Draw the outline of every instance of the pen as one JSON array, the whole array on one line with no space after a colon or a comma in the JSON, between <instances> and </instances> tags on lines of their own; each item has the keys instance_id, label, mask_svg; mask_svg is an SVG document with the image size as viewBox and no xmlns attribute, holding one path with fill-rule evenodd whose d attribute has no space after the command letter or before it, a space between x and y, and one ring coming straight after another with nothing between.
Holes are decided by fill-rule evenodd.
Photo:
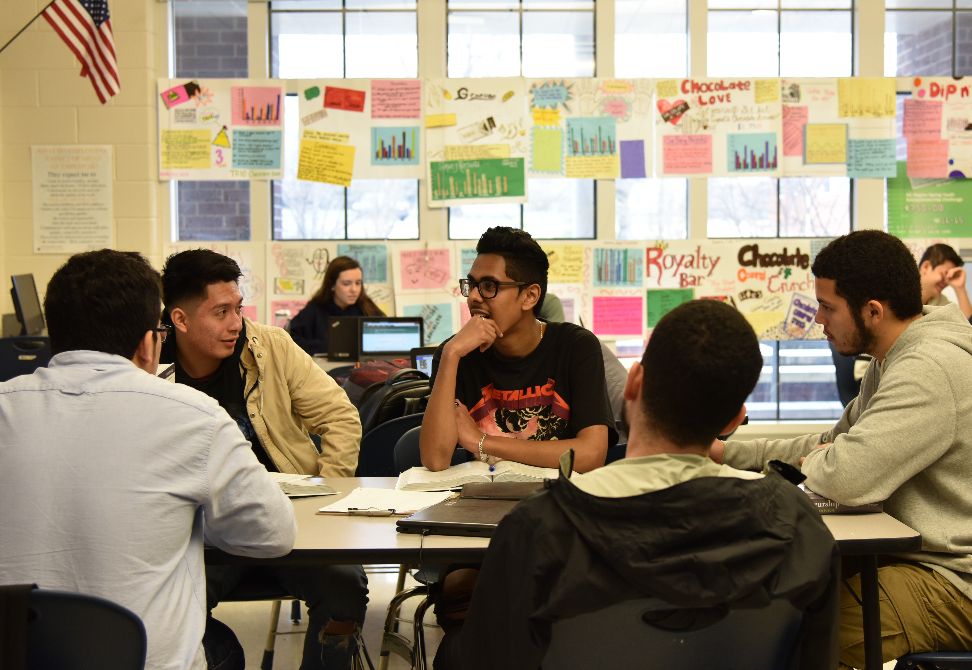
<instances>
[{"instance_id":1,"label":"pen","mask_svg":"<svg viewBox=\"0 0 972 670\"><path fill-rule=\"evenodd\" d=\"M495 464L491 464L493 463L489 464L489 472L491 473L495 472Z\"/></svg>"},{"instance_id":2,"label":"pen","mask_svg":"<svg viewBox=\"0 0 972 670\"><path fill-rule=\"evenodd\" d=\"M362 508L352 508L348 507L348 513L351 515L370 516L379 517L390 516L395 513L395 509Z\"/></svg>"}]
</instances>

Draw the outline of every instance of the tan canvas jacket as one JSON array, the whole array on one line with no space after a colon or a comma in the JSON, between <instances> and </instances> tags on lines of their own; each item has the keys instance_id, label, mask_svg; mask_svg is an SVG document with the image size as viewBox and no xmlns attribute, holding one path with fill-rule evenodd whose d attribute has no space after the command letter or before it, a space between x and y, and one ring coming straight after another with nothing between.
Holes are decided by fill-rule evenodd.
<instances>
[{"instance_id":1,"label":"tan canvas jacket","mask_svg":"<svg viewBox=\"0 0 972 670\"><path fill-rule=\"evenodd\" d=\"M342 388L315 363L282 329L245 320L247 344L240 355L247 411L256 434L280 472L315 474L326 476L353 476L357 465L361 434L360 416ZM317 453L308 432L321 435L321 454Z\"/></svg>"}]
</instances>

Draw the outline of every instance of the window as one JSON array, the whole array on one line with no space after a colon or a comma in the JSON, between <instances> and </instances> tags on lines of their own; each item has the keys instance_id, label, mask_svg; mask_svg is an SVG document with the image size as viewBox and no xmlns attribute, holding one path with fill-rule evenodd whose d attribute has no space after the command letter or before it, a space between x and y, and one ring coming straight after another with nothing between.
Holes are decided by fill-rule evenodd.
<instances>
[{"instance_id":1,"label":"window","mask_svg":"<svg viewBox=\"0 0 972 670\"><path fill-rule=\"evenodd\" d=\"M246 4L244 0L173 0L172 7L176 77L206 77L227 78L247 76L247 29ZM187 181L175 183L176 239L187 241L222 240L248 240L250 236L250 181Z\"/></svg>"},{"instance_id":2,"label":"window","mask_svg":"<svg viewBox=\"0 0 972 670\"><path fill-rule=\"evenodd\" d=\"M417 76L418 59L416 3L402 0L320 0L275 2L270 4L271 76L282 78L367 78L371 77L412 78ZM285 103L286 122L284 179L273 182L273 239L418 239L418 182L414 180L354 180L350 188L296 180L299 139L298 101L295 94L290 94Z\"/></svg>"},{"instance_id":3,"label":"window","mask_svg":"<svg viewBox=\"0 0 972 670\"><path fill-rule=\"evenodd\" d=\"M935 75L946 76L962 76L972 73L972 5L968 0L887 0L885 31L885 76Z\"/></svg>"},{"instance_id":4,"label":"window","mask_svg":"<svg viewBox=\"0 0 972 670\"><path fill-rule=\"evenodd\" d=\"M448 0L448 77L453 78L478 77L594 77L594 3L589 1L523 0ZM494 204L463 205L449 208L449 237L453 239L477 239L488 226L499 225L521 227L537 238L595 238L594 180L529 178L528 183L528 203L524 205Z\"/></svg>"},{"instance_id":5,"label":"window","mask_svg":"<svg viewBox=\"0 0 972 670\"><path fill-rule=\"evenodd\" d=\"M687 0L658 0L648 3L637 0L617 0L615 4L615 74L622 78L647 77L685 77L688 73ZM688 235L687 210L687 180L676 178L650 178L646 179L620 179L615 181L615 231L617 239L632 240L686 239Z\"/></svg>"}]
</instances>

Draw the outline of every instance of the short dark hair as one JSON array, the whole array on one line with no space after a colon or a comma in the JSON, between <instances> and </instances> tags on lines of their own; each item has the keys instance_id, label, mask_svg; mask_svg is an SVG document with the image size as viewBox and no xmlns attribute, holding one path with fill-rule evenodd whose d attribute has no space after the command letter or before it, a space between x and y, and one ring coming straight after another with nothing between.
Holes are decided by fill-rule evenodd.
<instances>
[{"instance_id":1,"label":"short dark hair","mask_svg":"<svg viewBox=\"0 0 972 670\"><path fill-rule=\"evenodd\" d=\"M158 272L138 253L104 249L74 255L54 273L47 287L44 305L52 353L76 350L92 350L132 358L146 332L158 326L161 310L161 292Z\"/></svg>"},{"instance_id":2,"label":"short dark hair","mask_svg":"<svg viewBox=\"0 0 972 670\"><path fill-rule=\"evenodd\" d=\"M957 253L954 248L946 244L938 243L930 246L924 251L918 263L919 266L926 261L929 261L932 269L946 262L950 262L957 267L961 267L965 264L963 260Z\"/></svg>"},{"instance_id":3,"label":"short dark hair","mask_svg":"<svg viewBox=\"0 0 972 670\"><path fill-rule=\"evenodd\" d=\"M549 261L546 254L530 234L522 230L497 225L486 230L478 241L476 248L477 254L494 254L503 257L505 261L506 272L514 281L540 285L540 298L533 309L535 315L539 314L547 289L547 278L549 267Z\"/></svg>"},{"instance_id":4,"label":"short dark hair","mask_svg":"<svg viewBox=\"0 0 972 670\"><path fill-rule=\"evenodd\" d=\"M694 300L677 307L662 317L652 332L642 359L643 377L641 402L648 425L678 446L709 446L719 433L737 414L758 380L763 363L756 334L742 315L730 305L714 300Z\"/></svg>"},{"instance_id":5,"label":"short dark hair","mask_svg":"<svg viewBox=\"0 0 972 670\"><path fill-rule=\"evenodd\" d=\"M205 299L209 285L221 282L238 282L242 274L238 264L231 258L208 249L196 249L180 252L169 256L162 271L163 300L168 311L188 300Z\"/></svg>"},{"instance_id":6,"label":"short dark hair","mask_svg":"<svg viewBox=\"0 0 972 670\"><path fill-rule=\"evenodd\" d=\"M897 319L906 319L920 314L922 310L921 287L918 266L909 250L898 238L879 230L860 230L834 239L819 252L812 265L814 277L834 280L836 293L847 301L852 313L857 314L869 300L885 301Z\"/></svg>"}]
</instances>

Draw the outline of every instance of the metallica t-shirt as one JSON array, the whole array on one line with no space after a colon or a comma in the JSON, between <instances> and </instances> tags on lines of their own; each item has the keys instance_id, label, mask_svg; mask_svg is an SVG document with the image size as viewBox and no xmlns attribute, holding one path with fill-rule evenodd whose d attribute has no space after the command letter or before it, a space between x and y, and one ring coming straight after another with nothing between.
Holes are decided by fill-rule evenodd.
<instances>
[{"instance_id":1,"label":"metallica t-shirt","mask_svg":"<svg viewBox=\"0 0 972 670\"><path fill-rule=\"evenodd\" d=\"M587 330L570 323L548 323L543 338L536 349L524 358L516 359L505 358L491 347L485 351L473 350L459 361L456 384L456 398L468 408L470 414L483 433L540 441L574 438L581 429L594 425L606 425L609 431L608 446L612 445L618 440L607 394L602 354L597 338ZM434 357L431 379L434 385L442 349L441 344Z\"/></svg>"}]
</instances>

